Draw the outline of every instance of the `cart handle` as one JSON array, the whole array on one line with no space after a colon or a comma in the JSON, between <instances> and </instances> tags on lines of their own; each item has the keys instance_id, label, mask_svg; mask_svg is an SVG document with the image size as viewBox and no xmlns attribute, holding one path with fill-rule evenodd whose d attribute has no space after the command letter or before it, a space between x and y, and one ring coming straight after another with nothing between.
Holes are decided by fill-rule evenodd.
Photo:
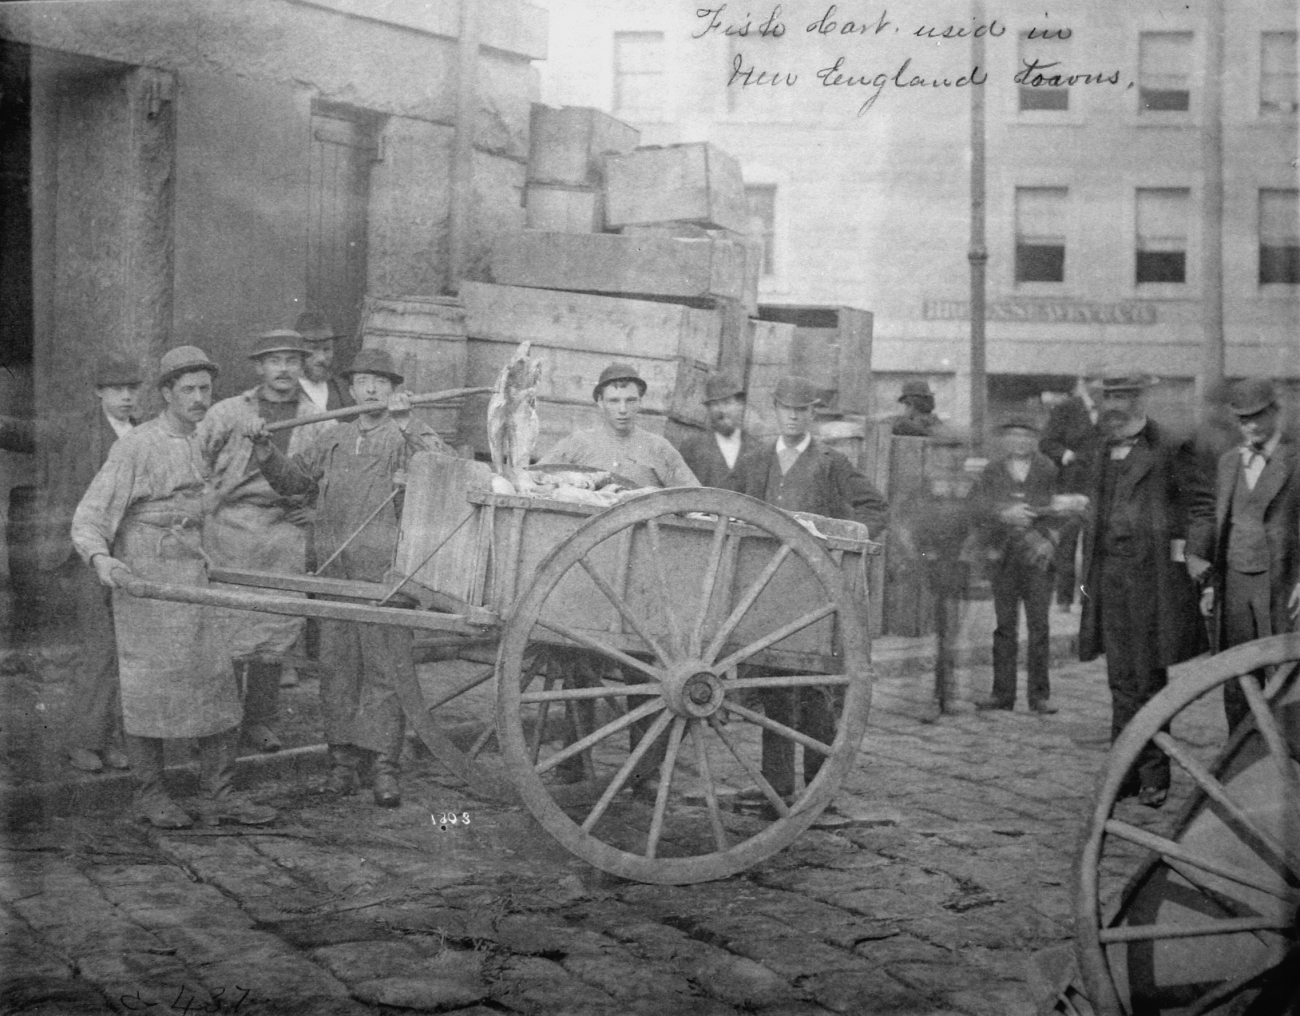
<instances>
[{"instance_id":1,"label":"cart handle","mask_svg":"<svg viewBox=\"0 0 1300 1016\"><path fill-rule=\"evenodd\" d=\"M334 420L348 419L368 411L373 411L374 406L351 406L321 413L298 417L272 423L267 426L267 431L272 433L301 426ZM489 387L470 387L410 396L409 400L412 406L423 406L463 398L468 396L492 393L496 389Z\"/></svg>"}]
</instances>

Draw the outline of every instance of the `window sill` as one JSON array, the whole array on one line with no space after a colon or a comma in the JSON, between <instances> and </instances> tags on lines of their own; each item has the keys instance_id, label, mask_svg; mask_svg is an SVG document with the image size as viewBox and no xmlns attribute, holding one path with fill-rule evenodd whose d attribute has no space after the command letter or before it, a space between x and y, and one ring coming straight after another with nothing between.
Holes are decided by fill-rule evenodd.
<instances>
[{"instance_id":1,"label":"window sill","mask_svg":"<svg viewBox=\"0 0 1300 1016\"><path fill-rule=\"evenodd\" d=\"M1088 124L1088 118L1078 112L1023 111L1017 109L1008 122L1016 126L1039 127L1082 127Z\"/></svg>"}]
</instances>

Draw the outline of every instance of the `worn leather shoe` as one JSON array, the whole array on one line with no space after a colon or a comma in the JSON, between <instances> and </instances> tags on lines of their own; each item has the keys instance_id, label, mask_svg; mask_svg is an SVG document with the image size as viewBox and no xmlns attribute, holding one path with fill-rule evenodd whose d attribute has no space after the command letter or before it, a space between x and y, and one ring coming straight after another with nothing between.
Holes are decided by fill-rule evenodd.
<instances>
[{"instance_id":1,"label":"worn leather shoe","mask_svg":"<svg viewBox=\"0 0 1300 1016\"><path fill-rule=\"evenodd\" d=\"M401 802L400 790L397 777L390 772L382 771L375 774L373 782L373 799L377 806L388 808L395 808L400 806Z\"/></svg>"},{"instance_id":2,"label":"worn leather shoe","mask_svg":"<svg viewBox=\"0 0 1300 1016\"><path fill-rule=\"evenodd\" d=\"M1048 715L1056 714L1059 710L1050 698L1030 703L1029 707L1031 711L1039 714Z\"/></svg>"},{"instance_id":3,"label":"worn leather shoe","mask_svg":"<svg viewBox=\"0 0 1300 1016\"><path fill-rule=\"evenodd\" d=\"M192 827L194 823L190 815L169 797L163 796L151 796L139 799L134 804L134 816L136 821L147 823L157 828L168 829L180 829Z\"/></svg>"},{"instance_id":4,"label":"worn leather shoe","mask_svg":"<svg viewBox=\"0 0 1300 1016\"><path fill-rule=\"evenodd\" d=\"M1014 708L1014 703L1008 703L996 698L990 696L974 700L975 709L979 711L990 711L997 710L1012 711Z\"/></svg>"},{"instance_id":5,"label":"worn leather shoe","mask_svg":"<svg viewBox=\"0 0 1300 1016\"><path fill-rule=\"evenodd\" d=\"M130 768L129 758L124 751L116 747L108 747L100 754L104 764L110 768L118 770L126 770Z\"/></svg>"},{"instance_id":6,"label":"worn leather shoe","mask_svg":"<svg viewBox=\"0 0 1300 1016\"><path fill-rule=\"evenodd\" d=\"M279 751L283 746L277 734L268 727L261 724L252 724L243 730L243 741L245 745L261 753L271 753Z\"/></svg>"},{"instance_id":7,"label":"worn leather shoe","mask_svg":"<svg viewBox=\"0 0 1300 1016\"><path fill-rule=\"evenodd\" d=\"M1160 809L1166 801L1168 792L1167 788L1148 786L1143 786L1138 794L1138 804L1154 809Z\"/></svg>"},{"instance_id":8,"label":"worn leather shoe","mask_svg":"<svg viewBox=\"0 0 1300 1016\"><path fill-rule=\"evenodd\" d=\"M102 771L104 767L101 758L94 752L79 746L68 750L69 763L75 768L86 773L97 773Z\"/></svg>"}]
</instances>

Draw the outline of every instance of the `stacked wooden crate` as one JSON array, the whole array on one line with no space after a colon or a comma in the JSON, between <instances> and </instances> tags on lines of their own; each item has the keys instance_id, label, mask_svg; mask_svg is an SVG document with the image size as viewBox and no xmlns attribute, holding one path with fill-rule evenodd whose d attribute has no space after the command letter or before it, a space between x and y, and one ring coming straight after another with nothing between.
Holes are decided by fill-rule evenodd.
<instances>
[{"instance_id":1,"label":"stacked wooden crate","mask_svg":"<svg viewBox=\"0 0 1300 1016\"><path fill-rule=\"evenodd\" d=\"M530 125L530 147L525 198L525 221L528 229L580 233L601 232L604 228L603 160L606 155L630 152L638 145L640 134L638 130L596 109L581 107L552 108L541 104L533 104Z\"/></svg>"}]
</instances>

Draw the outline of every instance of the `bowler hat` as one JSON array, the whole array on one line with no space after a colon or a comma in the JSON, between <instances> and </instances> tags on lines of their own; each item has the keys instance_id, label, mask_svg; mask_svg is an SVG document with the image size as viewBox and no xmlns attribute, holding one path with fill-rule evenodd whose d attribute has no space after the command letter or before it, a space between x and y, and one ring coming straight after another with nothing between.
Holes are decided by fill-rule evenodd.
<instances>
[{"instance_id":1,"label":"bowler hat","mask_svg":"<svg viewBox=\"0 0 1300 1016\"><path fill-rule=\"evenodd\" d=\"M1156 379L1151 376L1115 368L1108 368L1102 371L1095 380L1095 385L1105 392L1142 391L1156 384Z\"/></svg>"},{"instance_id":2,"label":"bowler hat","mask_svg":"<svg viewBox=\"0 0 1300 1016\"><path fill-rule=\"evenodd\" d=\"M775 402L791 408L805 408L820 402L818 389L811 380L795 375L785 375L780 378L776 384L773 397Z\"/></svg>"},{"instance_id":3,"label":"bowler hat","mask_svg":"<svg viewBox=\"0 0 1300 1016\"><path fill-rule=\"evenodd\" d=\"M708 403L734 397L745 397L745 388L731 376L719 373L712 375L706 380L704 402Z\"/></svg>"},{"instance_id":4,"label":"bowler hat","mask_svg":"<svg viewBox=\"0 0 1300 1016\"><path fill-rule=\"evenodd\" d=\"M258 336L249 355L249 359L257 360L264 356L274 353L298 353L304 356L309 355L310 351L303 342L303 338L297 331L286 329L276 329L264 333Z\"/></svg>"},{"instance_id":5,"label":"bowler hat","mask_svg":"<svg viewBox=\"0 0 1300 1016\"><path fill-rule=\"evenodd\" d=\"M96 362L92 383L97 387L110 386L123 386L139 384L143 381L143 373L137 360L117 353L106 353L100 355Z\"/></svg>"},{"instance_id":6,"label":"bowler hat","mask_svg":"<svg viewBox=\"0 0 1300 1016\"><path fill-rule=\"evenodd\" d=\"M1037 433L1040 429L1037 423L1032 417L1025 415L1013 415L1004 420L1000 425L1000 430L1004 431L1015 430L1025 430Z\"/></svg>"},{"instance_id":7,"label":"bowler hat","mask_svg":"<svg viewBox=\"0 0 1300 1016\"><path fill-rule=\"evenodd\" d=\"M349 367L338 372L339 376L350 378L352 374L361 373L373 374L387 377L396 385L404 382L404 377L396 371L390 354L386 349L367 347L358 351Z\"/></svg>"},{"instance_id":8,"label":"bowler hat","mask_svg":"<svg viewBox=\"0 0 1300 1016\"><path fill-rule=\"evenodd\" d=\"M214 378L219 372L219 368L210 360L205 352L196 346L186 345L173 348L164 353L160 361L160 374L158 382L160 387L178 376L189 372L203 370L208 371Z\"/></svg>"},{"instance_id":9,"label":"bowler hat","mask_svg":"<svg viewBox=\"0 0 1300 1016\"><path fill-rule=\"evenodd\" d=\"M294 330L307 342L319 342L332 340L342 337L323 313L316 311L303 311L298 317L295 323Z\"/></svg>"},{"instance_id":10,"label":"bowler hat","mask_svg":"<svg viewBox=\"0 0 1300 1016\"><path fill-rule=\"evenodd\" d=\"M926 381L906 381L902 388L902 392L898 401L903 401L910 397L924 397L933 399L933 394Z\"/></svg>"},{"instance_id":11,"label":"bowler hat","mask_svg":"<svg viewBox=\"0 0 1300 1016\"><path fill-rule=\"evenodd\" d=\"M647 389L646 383L634 366L624 363L615 362L607 366L601 373L593 390L593 399L599 401L602 391L607 385L617 382L633 382L638 386L640 394L644 395Z\"/></svg>"},{"instance_id":12,"label":"bowler hat","mask_svg":"<svg viewBox=\"0 0 1300 1016\"><path fill-rule=\"evenodd\" d=\"M1277 404L1277 396L1274 386L1270 380L1265 378L1249 378L1238 382L1232 387L1229 403L1232 410L1239 417L1251 416Z\"/></svg>"}]
</instances>

